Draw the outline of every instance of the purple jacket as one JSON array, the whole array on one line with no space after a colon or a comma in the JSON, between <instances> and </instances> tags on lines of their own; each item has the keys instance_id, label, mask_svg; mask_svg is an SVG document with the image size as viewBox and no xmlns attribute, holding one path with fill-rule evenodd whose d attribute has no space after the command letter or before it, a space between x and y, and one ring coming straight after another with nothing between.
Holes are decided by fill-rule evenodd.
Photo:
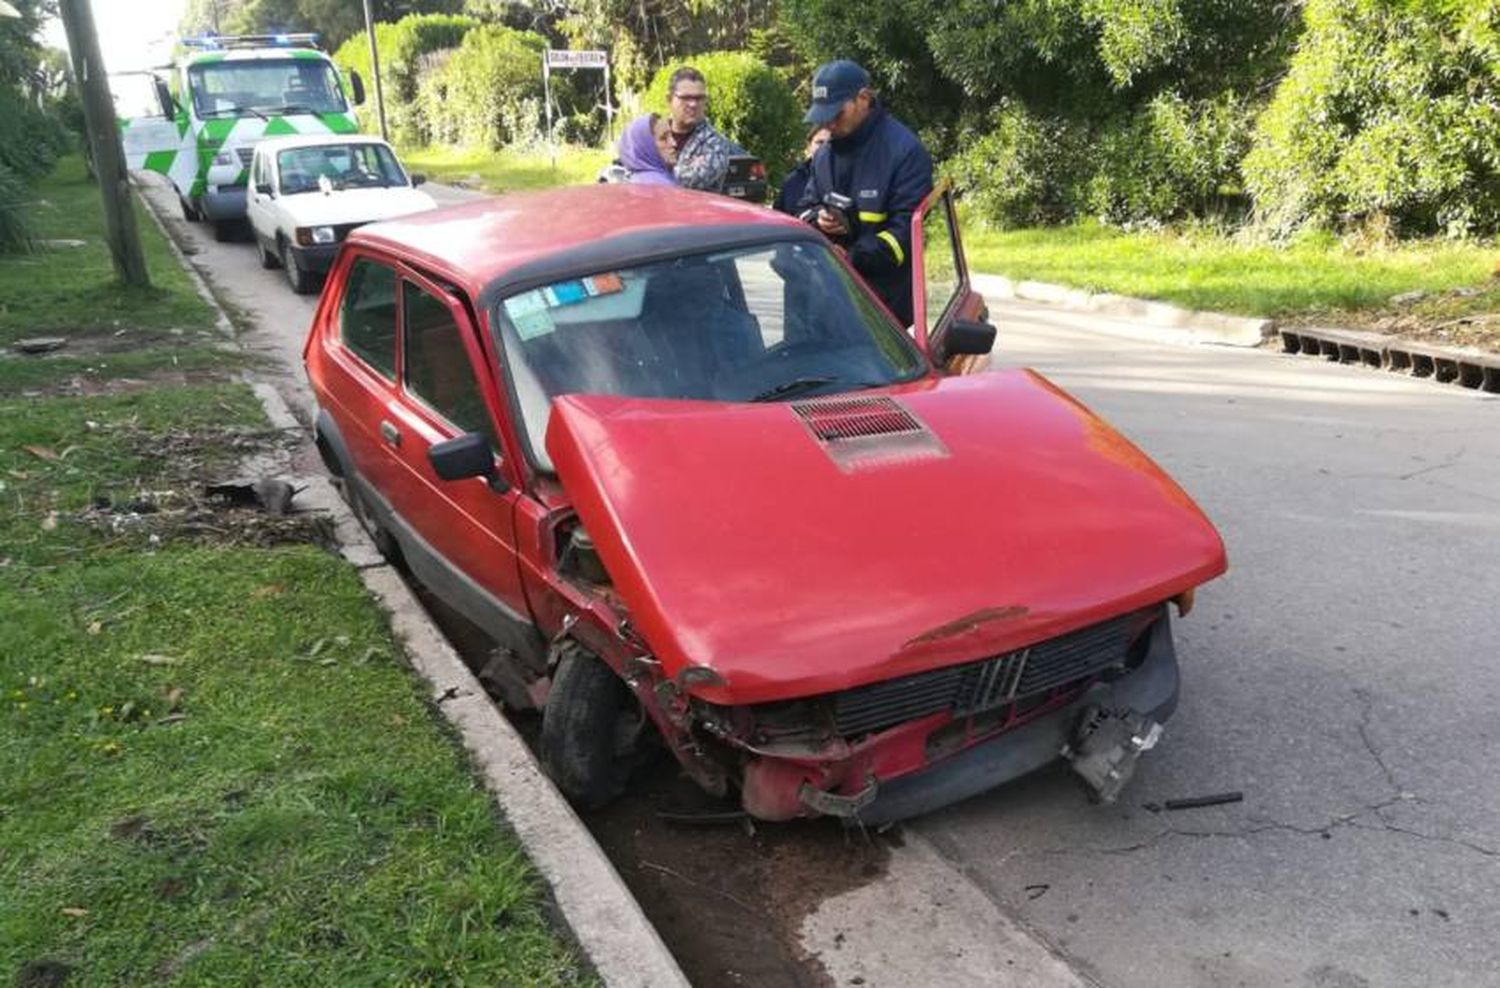
<instances>
[{"instance_id":1,"label":"purple jacket","mask_svg":"<svg viewBox=\"0 0 1500 988\"><path fill-rule=\"evenodd\" d=\"M636 118L625 129L619 141L619 163L629 174L628 181L635 184L676 185L672 170L661 157L652 132L650 115Z\"/></svg>"}]
</instances>

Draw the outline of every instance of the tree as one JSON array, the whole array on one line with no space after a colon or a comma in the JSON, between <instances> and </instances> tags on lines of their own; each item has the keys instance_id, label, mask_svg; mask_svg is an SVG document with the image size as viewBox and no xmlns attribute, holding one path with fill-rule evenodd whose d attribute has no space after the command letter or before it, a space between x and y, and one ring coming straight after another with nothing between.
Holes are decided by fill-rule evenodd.
<instances>
[{"instance_id":1,"label":"tree","mask_svg":"<svg viewBox=\"0 0 1500 988\"><path fill-rule=\"evenodd\" d=\"M217 30L224 34L254 34L311 31L319 34L321 43L330 50L336 49L348 38L365 29L363 4L347 0L191 0L179 27L186 36ZM395 21L410 14L437 13L459 13L464 5L464 0L374 0L371 6L375 21Z\"/></svg>"}]
</instances>

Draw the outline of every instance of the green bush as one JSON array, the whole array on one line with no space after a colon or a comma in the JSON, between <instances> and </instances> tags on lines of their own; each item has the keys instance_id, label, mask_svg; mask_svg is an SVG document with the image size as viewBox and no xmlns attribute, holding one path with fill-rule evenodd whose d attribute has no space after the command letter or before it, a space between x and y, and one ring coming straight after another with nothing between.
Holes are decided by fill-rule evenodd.
<instances>
[{"instance_id":1,"label":"green bush","mask_svg":"<svg viewBox=\"0 0 1500 988\"><path fill-rule=\"evenodd\" d=\"M487 25L470 31L456 50L432 57L420 77L416 102L432 143L491 148L535 144L545 137L541 63L547 43L542 36L497 25Z\"/></svg>"},{"instance_id":2,"label":"green bush","mask_svg":"<svg viewBox=\"0 0 1500 988\"><path fill-rule=\"evenodd\" d=\"M947 161L941 171L954 182L955 188L985 221L1004 227L1029 226L1061 222L1075 215L1082 164L1086 159L1086 144L1082 131L1059 120L1036 117L1017 103L1005 101L991 115L986 130L959 141L964 150Z\"/></svg>"},{"instance_id":3,"label":"green bush","mask_svg":"<svg viewBox=\"0 0 1500 988\"><path fill-rule=\"evenodd\" d=\"M430 53L458 46L466 34L481 23L472 17L437 14L424 15L412 14L393 23L377 23L375 29L380 55L387 121L393 139L401 143L426 144L430 138L417 104L422 58ZM363 128L374 130L376 117L368 35L361 33L348 39L334 54L334 60L346 77L353 71L360 72L369 92L366 104L357 111Z\"/></svg>"},{"instance_id":4,"label":"green bush","mask_svg":"<svg viewBox=\"0 0 1500 988\"><path fill-rule=\"evenodd\" d=\"M1151 224L1242 209L1243 198L1238 167L1249 146L1251 115L1232 93L1213 100L1190 102L1170 93L1160 94L1138 112L1102 128L1093 142L1094 170L1079 195L1083 210L1109 224Z\"/></svg>"},{"instance_id":5,"label":"green bush","mask_svg":"<svg viewBox=\"0 0 1500 988\"><path fill-rule=\"evenodd\" d=\"M31 207L28 200L32 198L27 187L13 171L0 163L0 255L24 252L31 247L30 230L26 218Z\"/></svg>"},{"instance_id":6,"label":"green bush","mask_svg":"<svg viewBox=\"0 0 1500 988\"><path fill-rule=\"evenodd\" d=\"M0 163L21 180L33 180L49 173L57 159L68 148L68 132L56 115L46 113L14 91L0 86Z\"/></svg>"},{"instance_id":7,"label":"green bush","mask_svg":"<svg viewBox=\"0 0 1500 988\"><path fill-rule=\"evenodd\" d=\"M778 180L794 162L803 142L802 109L797 102L789 85L779 74L753 55L743 52L711 52L664 66L657 72L644 96L644 111L666 113L668 82L672 73L682 65L691 65L704 74L709 94L708 119L721 132L764 162L773 182Z\"/></svg>"},{"instance_id":8,"label":"green bush","mask_svg":"<svg viewBox=\"0 0 1500 988\"><path fill-rule=\"evenodd\" d=\"M1272 233L1284 235L1303 226L1365 223L1392 224L1400 233L1441 232L1454 236L1500 232L1500 0L1308 0L1303 12L1305 32L1288 74L1256 126L1254 145L1243 166L1259 219Z\"/></svg>"}]
</instances>

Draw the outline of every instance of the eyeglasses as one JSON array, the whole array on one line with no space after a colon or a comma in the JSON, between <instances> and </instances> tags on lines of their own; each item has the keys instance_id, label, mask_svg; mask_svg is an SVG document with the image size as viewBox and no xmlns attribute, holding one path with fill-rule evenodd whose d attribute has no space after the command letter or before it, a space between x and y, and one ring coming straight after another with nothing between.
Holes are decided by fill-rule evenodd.
<instances>
[{"instance_id":1,"label":"eyeglasses","mask_svg":"<svg viewBox=\"0 0 1500 988\"><path fill-rule=\"evenodd\" d=\"M707 93L697 94L679 94L675 93L671 96L686 103L702 103L707 101Z\"/></svg>"}]
</instances>

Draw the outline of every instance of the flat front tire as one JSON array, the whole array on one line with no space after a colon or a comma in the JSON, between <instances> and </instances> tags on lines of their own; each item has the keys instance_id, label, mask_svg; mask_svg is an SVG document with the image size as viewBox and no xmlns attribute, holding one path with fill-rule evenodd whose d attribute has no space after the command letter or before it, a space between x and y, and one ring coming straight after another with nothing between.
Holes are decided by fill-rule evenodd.
<instances>
[{"instance_id":1,"label":"flat front tire","mask_svg":"<svg viewBox=\"0 0 1500 988\"><path fill-rule=\"evenodd\" d=\"M601 807L622 793L640 757L640 743L645 723L643 710L626 685L606 663L576 643L564 643L544 709L540 747L545 767L557 787L576 807L587 810Z\"/></svg>"}]
</instances>

